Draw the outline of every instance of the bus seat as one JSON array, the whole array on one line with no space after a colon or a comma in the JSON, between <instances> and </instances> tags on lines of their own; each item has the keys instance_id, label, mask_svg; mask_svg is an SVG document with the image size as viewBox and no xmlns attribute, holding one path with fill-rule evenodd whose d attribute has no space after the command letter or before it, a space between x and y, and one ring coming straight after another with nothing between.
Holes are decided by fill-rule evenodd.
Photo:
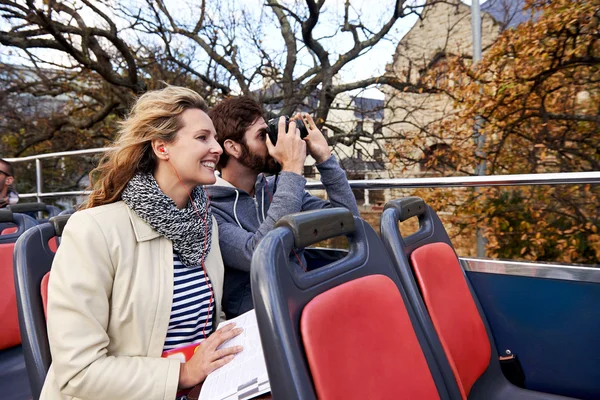
<instances>
[{"instance_id":1,"label":"bus seat","mask_svg":"<svg viewBox=\"0 0 600 400\"><path fill-rule=\"evenodd\" d=\"M54 252L49 244L50 240L61 235L64 227L70 215L52 217L47 223L41 224L29 230L19 238L15 246L14 259L14 269L18 315L21 332L23 350L32 392L34 399L39 397L51 360L46 327L45 304L47 297L47 283L44 295L43 280L47 280L54 256Z\"/></svg>"},{"instance_id":2,"label":"bus seat","mask_svg":"<svg viewBox=\"0 0 600 400\"><path fill-rule=\"evenodd\" d=\"M382 239L398 271L409 300L436 356L447 386L455 386L459 391L453 390L455 399L483 399L487 400L504 399L518 400L553 399L566 399L566 397L522 389L510 383L503 375L489 326L480 305L465 276L447 233L435 212L418 197L409 197L390 202L385 206L380 225ZM398 223L417 216L420 228L414 233L405 237L401 235Z\"/></svg>"},{"instance_id":3,"label":"bus seat","mask_svg":"<svg viewBox=\"0 0 600 400\"><path fill-rule=\"evenodd\" d=\"M2 328L0 331L0 351L21 344L18 321L13 272L13 253L16 241L26 230L36 225L36 221L25 215L12 213L9 209L2 209L0 212L0 223L7 223L11 224L16 228L14 232L6 234L0 235L0 320L2 323Z\"/></svg>"},{"instance_id":4,"label":"bus seat","mask_svg":"<svg viewBox=\"0 0 600 400\"><path fill-rule=\"evenodd\" d=\"M2 324L0 331L0 394L7 394L16 398L30 398L31 394L28 382L26 367L24 361L19 330L13 273L13 253L15 242L21 234L31 227L37 225L36 221L26 215L14 214L9 209L0 209L0 224L5 228L12 228L13 232L8 233L5 231L0 237L0 320Z\"/></svg>"},{"instance_id":5,"label":"bus seat","mask_svg":"<svg viewBox=\"0 0 600 400\"><path fill-rule=\"evenodd\" d=\"M22 213L27 214L38 220L39 224L40 223L48 222L49 218L56 216L60 213L60 208L40 202L34 202L32 203L20 203L9 205L8 207L12 212L17 213ZM37 217L37 212L41 212L46 213L47 217L39 219Z\"/></svg>"},{"instance_id":6,"label":"bus seat","mask_svg":"<svg viewBox=\"0 0 600 400\"><path fill-rule=\"evenodd\" d=\"M430 350L403 293L398 276L377 234L366 222L341 207L292 214L279 220L275 229L266 235L256 249L251 263L251 281L254 304L273 397L285 399L334 399L397 398L450 399ZM294 248L303 248L323 240L344 234L348 239L350 249L345 257L307 273L298 265L290 261L289 255Z\"/></svg>"}]
</instances>

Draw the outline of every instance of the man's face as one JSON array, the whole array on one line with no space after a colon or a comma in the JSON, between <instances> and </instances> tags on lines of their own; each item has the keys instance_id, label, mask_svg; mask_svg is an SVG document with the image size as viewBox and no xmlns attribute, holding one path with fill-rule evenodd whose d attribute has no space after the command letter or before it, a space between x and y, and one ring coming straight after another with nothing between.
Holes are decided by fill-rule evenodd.
<instances>
[{"instance_id":1,"label":"man's face","mask_svg":"<svg viewBox=\"0 0 600 400\"><path fill-rule=\"evenodd\" d=\"M275 174L281 170L281 166L273 157L269 155L266 143L266 131L267 125L263 117L259 117L253 124L249 126L245 133L243 140L240 144L242 148L242 154L238 161L243 165L258 173L262 173Z\"/></svg>"},{"instance_id":2,"label":"man's face","mask_svg":"<svg viewBox=\"0 0 600 400\"><path fill-rule=\"evenodd\" d=\"M7 171L6 166L1 163L0 164L0 191L3 191L6 186L10 185L13 181L13 177L8 174Z\"/></svg>"}]
</instances>

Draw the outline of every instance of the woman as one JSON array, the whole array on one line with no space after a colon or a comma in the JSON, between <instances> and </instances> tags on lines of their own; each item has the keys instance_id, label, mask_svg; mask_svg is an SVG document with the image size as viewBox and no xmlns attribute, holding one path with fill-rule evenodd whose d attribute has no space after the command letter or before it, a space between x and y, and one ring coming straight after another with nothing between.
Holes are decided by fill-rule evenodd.
<instances>
[{"instance_id":1,"label":"woman","mask_svg":"<svg viewBox=\"0 0 600 400\"><path fill-rule=\"evenodd\" d=\"M230 361L241 347L216 350L224 342L242 332L230 324L208 336L219 320L223 278L223 266L219 246L217 224L213 219L203 185L215 183L214 169L222 150L215 139L215 129L207 113L206 103L196 92L183 88L170 86L165 89L149 92L140 97L122 127L114 148L91 175L97 178L85 209L74 214L68 222L53 264L49 286L48 317L48 334L53 361L41 394L41 399L174 399L178 390L192 387L203 381L210 372ZM188 362L162 357L164 352L203 341Z\"/></svg>"}]
</instances>

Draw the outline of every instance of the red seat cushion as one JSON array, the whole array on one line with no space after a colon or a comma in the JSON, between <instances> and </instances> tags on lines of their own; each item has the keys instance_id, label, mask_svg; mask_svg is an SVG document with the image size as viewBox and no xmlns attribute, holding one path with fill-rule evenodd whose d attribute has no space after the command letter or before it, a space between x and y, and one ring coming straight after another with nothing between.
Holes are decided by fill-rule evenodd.
<instances>
[{"instance_id":1,"label":"red seat cushion","mask_svg":"<svg viewBox=\"0 0 600 400\"><path fill-rule=\"evenodd\" d=\"M56 237L52 237L48 242L49 249L53 252L56 253L58 246L58 238Z\"/></svg>"},{"instance_id":2,"label":"red seat cushion","mask_svg":"<svg viewBox=\"0 0 600 400\"><path fill-rule=\"evenodd\" d=\"M43 276L40 286L40 290L43 304L44 314L47 320L47 313L48 291L48 287L50 275L50 271Z\"/></svg>"},{"instance_id":3,"label":"red seat cushion","mask_svg":"<svg viewBox=\"0 0 600 400\"><path fill-rule=\"evenodd\" d=\"M398 288L387 276L372 275L344 283L317 296L306 305L301 315L301 334L318 398L325 399L439 399L439 395Z\"/></svg>"},{"instance_id":4,"label":"red seat cushion","mask_svg":"<svg viewBox=\"0 0 600 400\"><path fill-rule=\"evenodd\" d=\"M473 385L488 367L491 357L491 349L489 339L484 325L468 286L456 255L451 247L444 243L432 243L416 249L411 255L411 260L424 300L433 323L456 379L463 398L467 398Z\"/></svg>"},{"instance_id":5,"label":"red seat cushion","mask_svg":"<svg viewBox=\"0 0 600 400\"><path fill-rule=\"evenodd\" d=\"M16 297L14 284L13 265L13 259L14 243L8 243L4 244L0 244L0 322L3 326L0 330L0 350L15 346L21 343L16 302Z\"/></svg>"},{"instance_id":6,"label":"red seat cushion","mask_svg":"<svg viewBox=\"0 0 600 400\"><path fill-rule=\"evenodd\" d=\"M14 226L10 227L4 228L0 234L1 235L6 235L10 234L15 233L18 231L18 227Z\"/></svg>"}]
</instances>

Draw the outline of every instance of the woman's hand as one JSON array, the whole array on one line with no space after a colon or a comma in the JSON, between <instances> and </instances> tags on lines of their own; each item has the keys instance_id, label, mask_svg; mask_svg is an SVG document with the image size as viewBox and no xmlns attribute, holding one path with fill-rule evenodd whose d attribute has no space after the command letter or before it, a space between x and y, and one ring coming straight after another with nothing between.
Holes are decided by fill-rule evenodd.
<instances>
[{"instance_id":1,"label":"woman's hand","mask_svg":"<svg viewBox=\"0 0 600 400\"><path fill-rule=\"evenodd\" d=\"M240 334L244 330L241 328L235 328L235 323L230 323L216 330L212 335L202 342L190 360L182 365L180 370L179 385L180 389L192 387L205 380L211 372L233 360L235 354L243 350L242 346L235 346L226 348L216 349L228 340Z\"/></svg>"}]
</instances>

